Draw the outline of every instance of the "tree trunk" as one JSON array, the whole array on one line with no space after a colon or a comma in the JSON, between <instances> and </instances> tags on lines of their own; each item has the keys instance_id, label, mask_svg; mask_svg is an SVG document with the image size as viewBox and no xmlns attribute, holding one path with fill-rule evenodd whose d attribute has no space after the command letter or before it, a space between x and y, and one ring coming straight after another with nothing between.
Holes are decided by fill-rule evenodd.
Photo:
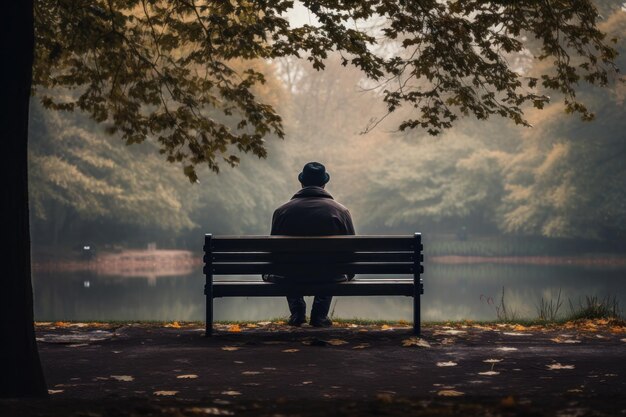
<instances>
[{"instance_id":1,"label":"tree trunk","mask_svg":"<svg viewBox=\"0 0 626 417\"><path fill-rule=\"evenodd\" d=\"M0 169L4 192L0 221L2 225L0 238L4 248L0 253L0 333L2 353L0 357L0 398L47 396L47 391L35 339L33 319L33 299L31 278L27 164L28 120L34 45L33 0L10 1L3 5L1 24L3 32L0 36L5 76L0 97L0 139L3 145L0 155Z\"/></svg>"}]
</instances>

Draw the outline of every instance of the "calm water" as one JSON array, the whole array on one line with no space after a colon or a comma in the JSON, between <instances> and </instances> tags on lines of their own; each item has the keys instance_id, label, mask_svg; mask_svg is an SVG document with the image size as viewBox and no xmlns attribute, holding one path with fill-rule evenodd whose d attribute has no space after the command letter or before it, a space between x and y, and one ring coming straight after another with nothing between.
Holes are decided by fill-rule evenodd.
<instances>
[{"instance_id":1,"label":"calm water","mask_svg":"<svg viewBox=\"0 0 626 417\"><path fill-rule=\"evenodd\" d=\"M427 264L424 276L425 293L422 299L422 320L449 320L459 319L496 320L495 308L486 302L486 297L492 297L497 304L500 300L503 286L507 308L517 313L518 317L537 317L537 305L542 297L555 299L559 289L565 302L561 310L565 313L569 310L567 299L577 302L583 296L616 296L623 310L626 305L626 269L571 266L499 265L494 264L460 265ZM62 320L203 320L205 307L203 292L204 278L200 268L191 274L156 278L138 277L103 276L88 272L58 273L38 273L34 274L35 316L38 321ZM407 297L344 297L333 300L334 317L399 320L412 318L412 300ZM227 298L215 300L215 320L261 320L289 315L283 298Z\"/></svg>"}]
</instances>

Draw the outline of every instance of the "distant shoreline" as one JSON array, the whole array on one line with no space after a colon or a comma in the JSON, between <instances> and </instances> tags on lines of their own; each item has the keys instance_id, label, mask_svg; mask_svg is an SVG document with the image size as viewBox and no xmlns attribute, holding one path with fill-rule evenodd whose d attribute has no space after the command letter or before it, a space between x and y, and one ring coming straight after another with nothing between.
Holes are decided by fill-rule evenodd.
<instances>
[{"instance_id":1,"label":"distant shoreline","mask_svg":"<svg viewBox=\"0 0 626 417\"><path fill-rule=\"evenodd\" d=\"M474 256L445 255L429 257L425 260L435 263L442 264L460 265L467 264L481 264L485 263L498 264L533 265L542 265L565 266L569 265L576 266L596 266L619 267L626 266L626 257L621 255L613 257L607 256L598 257L584 256L577 257L573 256Z\"/></svg>"}]
</instances>

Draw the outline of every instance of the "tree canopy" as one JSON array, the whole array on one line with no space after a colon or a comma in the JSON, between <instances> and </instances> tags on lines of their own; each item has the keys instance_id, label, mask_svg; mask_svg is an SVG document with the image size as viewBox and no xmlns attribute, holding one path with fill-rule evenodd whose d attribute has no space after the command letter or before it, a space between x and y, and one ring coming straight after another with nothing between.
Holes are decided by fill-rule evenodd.
<instances>
[{"instance_id":1,"label":"tree canopy","mask_svg":"<svg viewBox=\"0 0 626 417\"><path fill-rule=\"evenodd\" d=\"M594 116L575 93L580 82L606 86L617 70L614 64L616 51L597 24L600 15L591 0L540 1L419 0L302 1L315 22L298 26L291 26L286 14L295 8L294 1L98 0L40 0L35 5L36 33L36 62L33 82L45 106L63 110L80 109L131 144L153 138L168 161L181 163L189 180L197 180L196 165L204 164L217 173L222 161L236 166L241 152L263 157L267 155L266 137L285 135L282 120L272 105L258 99L252 88L266 81L264 73L252 64L236 67L233 62L258 58L269 60L292 56L307 58L315 69L323 69L330 52L340 53L342 65L358 67L380 93L389 113L401 108L411 109L400 123L399 129L421 128L434 135L451 126L459 117L470 115L482 120L496 114L527 126L523 106L545 107L551 92L561 96L568 112L578 112L584 120ZM540 74L527 74L523 61L511 58L532 54L551 64Z\"/></svg>"}]
</instances>

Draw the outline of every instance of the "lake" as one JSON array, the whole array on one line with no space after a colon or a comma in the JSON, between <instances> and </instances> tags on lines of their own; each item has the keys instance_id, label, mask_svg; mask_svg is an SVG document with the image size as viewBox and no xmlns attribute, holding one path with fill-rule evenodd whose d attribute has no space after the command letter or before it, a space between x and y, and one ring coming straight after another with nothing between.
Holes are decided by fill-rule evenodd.
<instances>
[{"instance_id":1,"label":"lake","mask_svg":"<svg viewBox=\"0 0 626 417\"><path fill-rule=\"evenodd\" d=\"M504 287L505 305L520 318L535 318L541 298L555 300L560 289L564 302L560 312L565 313L569 311L568 299L576 304L587 296L607 297L614 296L621 302L622 310L626 301L626 267L597 266L494 264L489 263L467 264L426 263L424 278L425 293L422 299L422 320L427 321L460 320L493 320L497 318L494 304L499 304ZM36 321L143 320L174 321L200 321L204 320L205 300L203 295L204 277L200 267L179 276L108 275L91 271L55 272L34 271L33 278L35 305ZM331 308L334 317L394 320L412 320L412 300L407 297L336 297ZM286 301L281 298L251 298L215 299L215 320L264 320L288 316Z\"/></svg>"}]
</instances>

